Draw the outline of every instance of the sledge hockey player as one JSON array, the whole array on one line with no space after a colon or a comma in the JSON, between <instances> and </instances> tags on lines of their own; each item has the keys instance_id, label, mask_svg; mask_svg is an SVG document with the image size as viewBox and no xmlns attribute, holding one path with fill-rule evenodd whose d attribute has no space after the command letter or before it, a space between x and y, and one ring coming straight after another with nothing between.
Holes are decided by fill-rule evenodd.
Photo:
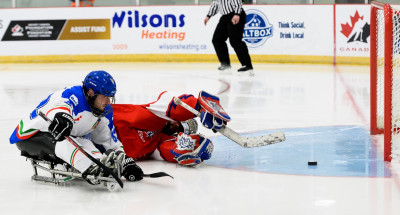
<instances>
[{"instance_id":1,"label":"sledge hockey player","mask_svg":"<svg viewBox=\"0 0 400 215\"><path fill-rule=\"evenodd\" d=\"M212 142L202 134L196 134L198 127L194 114L182 107L174 103L174 96L167 92L163 92L159 96L157 101L145 105L117 104L114 105L114 121L118 135L124 147L126 154L136 160L149 158L157 148L161 156L164 160L187 166L195 166L210 158L214 147ZM225 113L219 103L219 98L203 91L200 91L198 99L189 94L180 95L178 98L193 108L197 109L201 112L200 121L207 128L216 130L220 129L222 125L229 121L230 117Z\"/></svg>"},{"instance_id":2,"label":"sledge hockey player","mask_svg":"<svg viewBox=\"0 0 400 215\"><path fill-rule=\"evenodd\" d=\"M108 73L104 71L93 71L86 76L81 86L73 86L51 94L45 99L25 118L20 121L10 138L10 144L16 144L22 155L35 161L46 161L55 164L64 164L81 173L82 177L92 184L99 184L100 180L90 180L87 178L108 177L106 171L92 161L77 147L69 142L65 137L70 137L89 154L114 171L119 171L128 181L137 181L142 179L143 172L140 167L136 165L132 158L126 156L123 150L122 145L115 132L112 116L112 106L114 103L114 97L116 93L116 84L112 76ZM102 146L107 151L103 154L95 147L94 143ZM52 121L50 124L39 115L40 112L45 114Z\"/></svg>"}]
</instances>

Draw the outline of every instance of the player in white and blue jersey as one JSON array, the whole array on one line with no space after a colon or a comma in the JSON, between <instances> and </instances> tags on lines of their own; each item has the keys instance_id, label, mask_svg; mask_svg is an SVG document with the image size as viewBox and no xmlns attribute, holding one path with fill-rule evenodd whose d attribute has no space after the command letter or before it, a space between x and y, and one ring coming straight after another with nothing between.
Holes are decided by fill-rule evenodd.
<instances>
[{"instance_id":1,"label":"player in white and blue jersey","mask_svg":"<svg viewBox=\"0 0 400 215\"><path fill-rule=\"evenodd\" d=\"M82 86L73 86L51 94L45 99L26 117L21 120L12 134L10 138L10 143L16 144L22 155L34 159L50 161L56 163L67 163L79 171L83 175L93 175L98 176L104 174L101 169L86 156L79 148L68 142L66 136L71 137L88 153L93 157L103 162L117 159L124 164L122 174L127 180L141 180L143 173L141 169L135 163L132 158L126 157L121 143L116 134L113 122L112 106L114 103L114 97L116 93L116 84L112 76L104 71L92 71L85 78ZM43 113L52 121L51 125L39 116L39 112ZM94 144L101 146L106 152L104 156Z\"/></svg>"}]
</instances>

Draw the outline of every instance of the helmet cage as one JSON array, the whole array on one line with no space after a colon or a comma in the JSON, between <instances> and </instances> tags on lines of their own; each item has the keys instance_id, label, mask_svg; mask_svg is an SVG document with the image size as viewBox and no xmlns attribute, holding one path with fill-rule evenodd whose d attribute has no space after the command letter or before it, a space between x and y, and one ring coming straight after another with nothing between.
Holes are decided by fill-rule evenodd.
<instances>
[{"instance_id":1,"label":"helmet cage","mask_svg":"<svg viewBox=\"0 0 400 215\"><path fill-rule=\"evenodd\" d=\"M95 106L95 101L99 94L95 94L94 96L90 96L87 94L88 101L92 114L97 117L103 117L109 114L112 110L115 103L115 97L110 97L110 104L105 107L103 111Z\"/></svg>"}]
</instances>

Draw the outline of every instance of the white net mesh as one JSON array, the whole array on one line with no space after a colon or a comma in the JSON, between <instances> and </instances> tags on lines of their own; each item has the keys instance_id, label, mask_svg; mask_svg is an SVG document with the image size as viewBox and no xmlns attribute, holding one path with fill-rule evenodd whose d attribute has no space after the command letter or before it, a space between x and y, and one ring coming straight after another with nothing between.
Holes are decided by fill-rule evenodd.
<instances>
[{"instance_id":1,"label":"white net mesh","mask_svg":"<svg viewBox=\"0 0 400 215\"><path fill-rule=\"evenodd\" d=\"M376 128L384 130L384 117L388 117L391 116L391 130L387 127L385 133L385 139L389 133L391 149L390 153L393 161L396 162L400 162L400 7L395 8L391 6L392 17L388 17L389 12L385 14L384 8L376 10L376 32L370 32L376 34L376 61L377 66L376 71L376 83L377 81L376 90L376 102L377 100L376 109ZM393 41L385 41L385 19L392 19L392 32L390 33ZM390 92L385 92L385 87L391 90L391 100L392 104L390 112L385 112L384 96ZM385 77L385 63L391 65L392 75L390 83L385 83L384 79ZM385 43L390 42L393 49L392 56L392 62L390 62L390 58L385 59Z\"/></svg>"},{"instance_id":2,"label":"white net mesh","mask_svg":"<svg viewBox=\"0 0 400 215\"><path fill-rule=\"evenodd\" d=\"M377 99L377 108L376 112L377 116L377 128L379 129L383 129L384 127L384 34L384 25L384 11L383 9L379 9L378 11L377 9L377 18L376 22L377 30L376 36L377 44Z\"/></svg>"},{"instance_id":3,"label":"white net mesh","mask_svg":"<svg viewBox=\"0 0 400 215\"><path fill-rule=\"evenodd\" d=\"M400 151L399 147L400 143L400 10L393 9L392 18L393 26L392 35L393 41L392 45L393 49L392 56L392 75L393 73L392 80L392 131L391 129L392 136L391 140L392 150L392 161L400 161Z\"/></svg>"}]
</instances>

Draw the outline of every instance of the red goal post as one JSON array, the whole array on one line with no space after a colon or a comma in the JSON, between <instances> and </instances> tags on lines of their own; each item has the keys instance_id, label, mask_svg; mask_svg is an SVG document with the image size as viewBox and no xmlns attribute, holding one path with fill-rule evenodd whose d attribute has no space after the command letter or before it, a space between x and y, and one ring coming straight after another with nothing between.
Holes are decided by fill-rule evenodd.
<instances>
[{"instance_id":1,"label":"red goal post","mask_svg":"<svg viewBox=\"0 0 400 215\"><path fill-rule=\"evenodd\" d=\"M371 78L370 82L371 86L371 134L384 134L384 161L391 161L392 159L400 160L399 146L400 144L400 7L373 1L371 5L370 46L371 44L370 55L370 72Z\"/></svg>"}]
</instances>

